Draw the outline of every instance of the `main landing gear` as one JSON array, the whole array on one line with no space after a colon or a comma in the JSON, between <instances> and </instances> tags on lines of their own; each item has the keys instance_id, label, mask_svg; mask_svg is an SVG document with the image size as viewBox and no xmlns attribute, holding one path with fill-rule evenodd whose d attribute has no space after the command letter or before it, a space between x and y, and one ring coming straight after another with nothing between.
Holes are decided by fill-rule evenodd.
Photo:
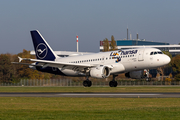
<instances>
[{"instance_id":1,"label":"main landing gear","mask_svg":"<svg viewBox=\"0 0 180 120\"><path fill-rule=\"evenodd\" d=\"M86 87L91 87L92 83L88 78L87 76L87 79L83 81L83 86Z\"/></svg>"},{"instance_id":2,"label":"main landing gear","mask_svg":"<svg viewBox=\"0 0 180 120\"><path fill-rule=\"evenodd\" d=\"M109 86L112 87L117 87L118 84L116 80L115 82L115 77L119 75L113 75L113 80L109 82Z\"/></svg>"},{"instance_id":3,"label":"main landing gear","mask_svg":"<svg viewBox=\"0 0 180 120\"><path fill-rule=\"evenodd\" d=\"M109 82L109 86L112 87L117 87L118 84L116 80L115 82L115 77L119 75L113 75L113 80ZM91 87L92 83L88 78L90 77L87 77L87 79L83 81L83 86L86 87Z\"/></svg>"}]
</instances>

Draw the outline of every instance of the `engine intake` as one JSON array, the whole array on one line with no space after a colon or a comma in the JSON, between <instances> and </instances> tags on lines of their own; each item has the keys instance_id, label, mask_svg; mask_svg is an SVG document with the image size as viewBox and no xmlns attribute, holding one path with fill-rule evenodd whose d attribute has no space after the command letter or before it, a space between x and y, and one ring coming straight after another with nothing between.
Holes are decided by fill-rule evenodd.
<instances>
[{"instance_id":1,"label":"engine intake","mask_svg":"<svg viewBox=\"0 0 180 120\"><path fill-rule=\"evenodd\" d=\"M91 68L90 72L90 76L96 78L107 78L110 74L110 69L106 66L97 66L99 67Z\"/></svg>"}]
</instances>

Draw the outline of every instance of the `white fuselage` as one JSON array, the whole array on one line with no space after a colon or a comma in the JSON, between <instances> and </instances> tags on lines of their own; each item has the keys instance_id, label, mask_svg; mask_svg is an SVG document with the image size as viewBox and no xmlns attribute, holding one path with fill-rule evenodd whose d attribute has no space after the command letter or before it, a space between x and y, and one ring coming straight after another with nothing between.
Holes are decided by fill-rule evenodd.
<instances>
[{"instance_id":1,"label":"white fuselage","mask_svg":"<svg viewBox=\"0 0 180 120\"><path fill-rule=\"evenodd\" d=\"M110 74L117 74L125 72L135 71L145 69L157 68L158 67L163 66L169 63L170 61L170 57L162 53L159 49L151 48L139 48L137 49L132 49L122 50L117 51L103 52L87 55L68 57L57 59L54 61L66 62L76 64L84 64L99 65L103 65L108 67L112 69L110 69ZM69 69L65 69L60 67L59 70L66 75L71 76L81 76L83 75L80 71L75 68Z\"/></svg>"}]
</instances>

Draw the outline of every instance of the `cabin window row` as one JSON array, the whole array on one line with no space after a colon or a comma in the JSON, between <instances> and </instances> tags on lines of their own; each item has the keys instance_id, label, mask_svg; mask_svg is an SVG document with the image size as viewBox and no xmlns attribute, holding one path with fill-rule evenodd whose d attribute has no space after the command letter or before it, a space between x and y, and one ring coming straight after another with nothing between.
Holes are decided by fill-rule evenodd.
<instances>
[{"instance_id":1,"label":"cabin window row","mask_svg":"<svg viewBox=\"0 0 180 120\"><path fill-rule=\"evenodd\" d=\"M94 59L86 60L78 61L68 62L71 63L79 63L90 62L95 61L108 60L108 58L103 59L105 58L100 58L98 59ZM135 56L133 55L128 55L124 56L120 56L120 58L133 57ZM111 59L115 59L117 58L111 57L109 57L109 61Z\"/></svg>"}]
</instances>

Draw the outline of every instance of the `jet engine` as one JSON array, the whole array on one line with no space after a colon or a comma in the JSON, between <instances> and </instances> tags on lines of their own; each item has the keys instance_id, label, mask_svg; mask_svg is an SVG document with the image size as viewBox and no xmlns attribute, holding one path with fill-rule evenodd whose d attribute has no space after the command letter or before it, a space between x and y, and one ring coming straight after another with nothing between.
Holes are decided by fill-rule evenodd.
<instances>
[{"instance_id":1,"label":"jet engine","mask_svg":"<svg viewBox=\"0 0 180 120\"><path fill-rule=\"evenodd\" d=\"M140 79L145 77L144 72L144 70L139 70L141 71L135 71L129 72L125 74L126 77L136 79Z\"/></svg>"},{"instance_id":2,"label":"jet engine","mask_svg":"<svg viewBox=\"0 0 180 120\"><path fill-rule=\"evenodd\" d=\"M110 69L106 66L96 66L98 67L91 68L90 72L90 76L96 78L107 78L110 74Z\"/></svg>"}]
</instances>

